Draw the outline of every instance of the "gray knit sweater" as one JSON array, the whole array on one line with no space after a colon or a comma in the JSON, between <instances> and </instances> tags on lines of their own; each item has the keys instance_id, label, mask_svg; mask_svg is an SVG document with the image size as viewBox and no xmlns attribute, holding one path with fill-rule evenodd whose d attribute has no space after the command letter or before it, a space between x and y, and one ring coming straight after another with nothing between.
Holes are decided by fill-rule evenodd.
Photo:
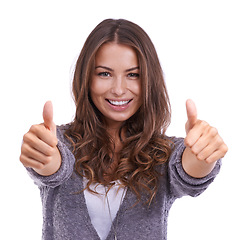
<instances>
[{"instance_id":1,"label":"gray knit sweater","mask_svg":"<svg viewBox=\"0 0 240 240\"><path fill-rule=\"evenodd\" d=\"M62 158L62 164L57 173L47 177L41 176L31 169L27 169L30 175L38 186L40 190L43 207L43 234L42 238L45 240L98 240L100 239L96 231L91 222L86 205L84 194L79 192L83 189L83 182L81 177L73 171L75 160L68 141L64 136L64 131L66 130L66 126L57 127L58 145ZM160 178L160 185L155 200L150 206L140 203L132 207L136 201L135 194L128 190L114 221L118 221L116 230L118 240L146 240L167 240L167 220L169 211L171 206L176 199L186 195L197 196L203 192L214 179L220 168L220 161L218 161L212 172L207 176L200 179L196 179L186 174L182 167L181 160L182 154L185 148L184 143L182 138L174 138L175 147L170 157L167 168L160 168L167 172ZM114 239L114 229L112 228L106 240L110 240ZM114 226L117 222L113 222Z\"/></svg>"}]
</instances>

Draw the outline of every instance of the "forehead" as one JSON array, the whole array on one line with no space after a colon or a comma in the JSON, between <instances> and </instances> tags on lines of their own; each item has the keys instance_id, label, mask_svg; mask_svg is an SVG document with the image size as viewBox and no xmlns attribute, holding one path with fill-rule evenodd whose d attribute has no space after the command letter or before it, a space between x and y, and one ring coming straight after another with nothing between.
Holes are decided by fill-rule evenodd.
<instances>
[{"instance_id":1,"label":"forehead","mask_svg":"<svg viewBox=\"0 0 240 240\"><path fill-rule=\"evenodd\" d=\"M97 52L95 59L95 66L102 65L109 67L116 67L120 68L121 67L125 68L134 67L138 66L138 60L136 52L133 48L127 45L120 44L116 43L106 43L101 46Z\"/></svg>"}]
</instances>

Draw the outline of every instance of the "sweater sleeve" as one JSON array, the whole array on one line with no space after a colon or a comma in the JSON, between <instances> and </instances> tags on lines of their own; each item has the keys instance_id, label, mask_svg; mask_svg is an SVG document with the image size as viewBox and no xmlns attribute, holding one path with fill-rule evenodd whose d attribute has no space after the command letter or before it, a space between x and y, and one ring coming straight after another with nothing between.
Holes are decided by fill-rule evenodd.
<instances>
[{"instance_id":1,"label":"sweater sleeve","mask_svg":"<svg viewBox=\"0 0 240 240\"><path fill-rule=\"evenodd\" d=\"M208 186L212 183L214 179L219 172L221 164L221 159L217 161L217 162L213 170L206 176L202 178L194 178L187 174L183 168L182 163L182 155L185 149L184 140L183 138L174 138L173 140L174 144L174 148L170 157L169 161L169 165L168 172L170 180L170 189L171 195L175 198L179 198L185 195L189 195L193 197L195 197L199 195L206 190Z\"/></svg>"},{"instance_id":2,"label":"sweater sleeve","mask_svg":"<svg viewBox=\"0 0 240 240\"><path fill-rule=\"evenodd\" d=\"M56 187L60 185L68 179L72 174L74 166L75 161L75 157L70 149L70 147L69 143L64 136L64 131L65 133L66 127L64 126L59 126L61 127L57 127L57 134L58 142L57 146L61 155L62 160L61 165L58 171L52 175L48 176L44 176L40 175L31 168L27 168L27 170L30 176L34 181L37 186L40 187L47 186L52 188Z\"/></svg>"}]
</instances>

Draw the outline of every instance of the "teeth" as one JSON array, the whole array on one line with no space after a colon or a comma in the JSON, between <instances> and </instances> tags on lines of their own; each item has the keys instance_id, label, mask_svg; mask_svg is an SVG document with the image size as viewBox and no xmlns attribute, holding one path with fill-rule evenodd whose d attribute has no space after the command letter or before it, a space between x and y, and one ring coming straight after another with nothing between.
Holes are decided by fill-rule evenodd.
<instances>
[{"instance_id":1,"label":"teeth","mask_svg":"<svg viewBox=\"0 0 240 240\"><path fill-rule=\"evenodd\" d=\"M130 100L126 101L116 101L108 100L112 105L116 105L119 106L124 105L130 102Z\"/></svg>"}]
</instances>

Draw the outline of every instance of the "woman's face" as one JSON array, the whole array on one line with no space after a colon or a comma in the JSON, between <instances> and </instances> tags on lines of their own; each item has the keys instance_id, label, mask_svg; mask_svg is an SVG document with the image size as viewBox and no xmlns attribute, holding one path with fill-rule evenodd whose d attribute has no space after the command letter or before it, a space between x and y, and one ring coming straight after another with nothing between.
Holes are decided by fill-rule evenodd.
<instances>
[{"instance_id":1,"label":"woman's face","mask_svg":"<svg viewBox=\"0 0 240 240\"><path fill-rule=\"evenodd\" d=\"M139 74L139 68L137 54L130 46L114 43L105 43L98 51L96 55L94 72L92 76L90 88L90 92L92 100L95 105L105 118L109 128L118 128L122 122L133 116L142 104L141 87L141 80Z\"/></svg>"}]
</instances>

